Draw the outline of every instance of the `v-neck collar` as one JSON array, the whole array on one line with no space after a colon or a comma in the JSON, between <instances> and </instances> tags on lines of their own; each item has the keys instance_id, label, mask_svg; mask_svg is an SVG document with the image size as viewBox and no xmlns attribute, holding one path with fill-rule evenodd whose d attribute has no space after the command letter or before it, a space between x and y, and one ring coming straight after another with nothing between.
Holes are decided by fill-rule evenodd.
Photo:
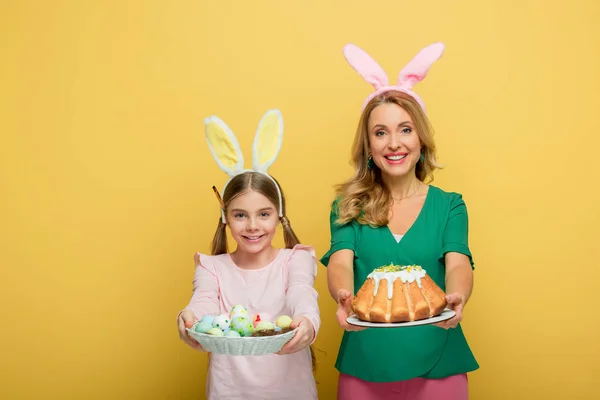
<instances>
[{"instance_id":1,"label":"v-neck collar","mask_svg":"<svg viewBox=\"0 0 600 400\"><path fill-rule=\"evenodd\" d=\"M428 185L426 196L422 207L414 222L412 224L402 236L402 238L400 241L396 241L394 234L389 227L389 224L387 224L383 227L387 232L387 236L392 240L394 244L398 245L406 240L406 236L410 234L410 233L414 228L422 217L423 213L429 202L430 197L433 186Z\"/></svg>"}]
</instances>

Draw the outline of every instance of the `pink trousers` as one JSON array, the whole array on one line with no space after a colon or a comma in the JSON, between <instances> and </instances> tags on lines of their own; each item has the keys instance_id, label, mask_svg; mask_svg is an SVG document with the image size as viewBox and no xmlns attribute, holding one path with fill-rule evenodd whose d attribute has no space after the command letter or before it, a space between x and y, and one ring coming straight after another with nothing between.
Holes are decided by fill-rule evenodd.
<instances>
[{"instance_id":1,"label":"pink trousers","mask_svg":"<svg viewBox=\"0 0 600 400\"><path fill-rule=\"evenodd\" d=\"M385 383L367 382L349 375L344 374L340 374L338 385L338 389L337 400L468 400L468 382L466 374L456 375L440 379L433 379L415 378L410 380Z\"/></svg>"}]
</instances>

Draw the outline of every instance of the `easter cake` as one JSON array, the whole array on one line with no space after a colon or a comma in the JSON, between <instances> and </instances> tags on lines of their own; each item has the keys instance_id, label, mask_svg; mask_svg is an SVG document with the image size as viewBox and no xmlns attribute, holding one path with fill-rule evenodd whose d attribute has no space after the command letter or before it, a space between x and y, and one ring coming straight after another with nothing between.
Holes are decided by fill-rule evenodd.
<instances>
[{"instance_id":1,"label":"easter cake","mask_svg":"<svg viewBox=\"0 0 600 400\"><path fill-rule=\"evenodd\" d=\"M392 323L422 320L439 315L445 308L447 304L445 293L440 288L427 274L425 269L418 265L402 266L391 265L377 268L370 273L352 301L351 308L360 320L369 322Z\"/></svg>"}]
</instances>

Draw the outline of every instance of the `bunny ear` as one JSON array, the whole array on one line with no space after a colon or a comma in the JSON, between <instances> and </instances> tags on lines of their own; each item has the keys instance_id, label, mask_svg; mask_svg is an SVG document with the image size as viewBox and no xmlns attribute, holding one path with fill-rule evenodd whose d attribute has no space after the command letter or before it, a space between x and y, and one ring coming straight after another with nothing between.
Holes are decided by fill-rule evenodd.
<instances>
[{"instance_id":1,"label":"bunny ear","mask_svg":"<svg viewBox=\"0 0 600 400\"><path fill-rule=\"evenodd\" d=\"M442 43L435 43L424 48L403 68L399 75L398 82L398 86L409 90L417 83L423 80L426 76L431 65L441 57L445 48Z\"/></svg>"},{"instance_id":2,"label":"bunny ear","mask_svg":"<svg viewBox=\"0 0 600 400\"><path fill-rule=\"evenodd\" d=\"M211 152L219 167L231 177L236 175L243 171L244 160L237 139L229 127L219 118L214 115L205 119L205 134Z\"/></svg>"},{"instance_id":3,"label":"bunny ear","mask_svg":"<svg viewBox=\"0 0 600 400\"><path fill-rule=\"evenodd\" d=\"M363 50L353 44L349 44L344 47L343 52L345 57L351 66L368 82L376 89L388 86L388 78L386 73L376 61Z\"/></svg>"},{"instance_id":4,"label":"bunny ear","mask_svg":"<svg viewBox=\"0 0 600 400\"><path fill-rule=\"evenodd\" d=\"M277 157L281 148L283 137L283 117L279 110L276 109L267 111L260 121L255 137L253 145L253 169L256 171L266 173Z\"/></svg>"}]
</instances>

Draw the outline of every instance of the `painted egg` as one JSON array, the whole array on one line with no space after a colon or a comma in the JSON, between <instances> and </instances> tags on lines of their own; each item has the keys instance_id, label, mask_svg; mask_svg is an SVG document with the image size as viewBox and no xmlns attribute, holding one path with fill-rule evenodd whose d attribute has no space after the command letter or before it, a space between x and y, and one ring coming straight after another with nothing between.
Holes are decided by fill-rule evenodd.
<instances>
[{"instance_id":1,"label":"painted egg","mask_svg":"<svg viewBox=\"0 0 600 400\"><path fill-rule=\"evenodd\" d=\"M194 328L193 328L195 332L205 333L209 331L212 327L213 326L209 323L203 320L194 325Z\"/></svg>"},{"instance_id":2,"label":"painted egg","mask_svg":"<svg viewBox=\"0 0 600 400\"><path fill-rule=\"evenodd\" d=\"M212 326L214 318L214 316L210 315L205 315L201 320L201 322L206 322L210 324Z\"/></svg>"},{"instance_id":3,"label":"painted egg","mask_svg":"<svg viewBox=\"0 0 600 400\"><path fill-rule=\"evenodd\" d=\"M213 321L212 327L219 328L223 331L229 329L230 325L230 319L228 315L222 315L216 316Z\"/></svg>"},{"instance_id":4,"label":"painted egg","mask_svg":"<svg viewBox=\"0 0 600 400\"><path fill-rule=\"evenodd\" d=\"M283 329L277 326L275 326L274 329L275 332L281 332L282 330Z\"/></svg>"},{"instance_id":5,"label":"painted egg","mask_svg":"<svg viewBox=\"0 0 600 400\"><path fill-rule=\"evenodd\" d=\"M228 337L241 337L240 333L234 330L229 330L223 334L225 335L223 336Z\"/></svg>"},{"instance_id":6,"label":"painted egg","mask_svg":"<svg viewBox=\"0 0 600 400\"><path fill-rule=\"evenodd\" d=\"M242 336L249 336L254 332L254 328L251 322L248 318L244 317L234 317L231 322L231 329L238 332Z\"/></svg>"},{"instance_id":7,"label":"painted egg","mask_svg":"<svg viewBox=\"0 0 600 400\"><path fill-rule=\"evenodd\" d=\"M253 326L256 328L257 325L261 322L266 321L264 322L271 321L271 317L269 314L265 313L257 313L259 314L255 314L252 319Z\"/></svg>"},{"instance_id":8,"label":"painted egg","mask_svg":"<svg viewBox=\"0 0 600 400\"><path fill-rule=\"evenodd\" d=\"M240 305L236 305L231 309L230 314L230 319L232 320L236 317L244 317L249 318L249 314L247 309L244 306Z\"/></svg>"},{"instance_id":9,"label":"painted egg","mask_svg":"<svg viewBox=\"0 0 600 400\"><path fill-rule=\"evenodd\" d=\"M289 316L285 315L281 315L283 316L278 317L276 321L276 325L282 329L287 328L291 325L292 321L292 320Z\"/></svg>"},{"instance_id":10,"label":"painted egg","mask_svg":"<svg viewBox=\"0 0 600 400\"><path fill-rule=\"evenodd\" d=\"M224 334L222 330L218 328L212 328L206 333L215 336L224 336Z\"/></svg>"},{"instance_id":11,"label":"painted egg","mask_svg":"<svg viewBox=\"0 0 600 400\"><path fill-rule=\"evenodd\" d=\"M259 331L270 330L274 329L274 324L268 321L260 321L255 327L255 331Z\"/></svg>"}]
</instances>

